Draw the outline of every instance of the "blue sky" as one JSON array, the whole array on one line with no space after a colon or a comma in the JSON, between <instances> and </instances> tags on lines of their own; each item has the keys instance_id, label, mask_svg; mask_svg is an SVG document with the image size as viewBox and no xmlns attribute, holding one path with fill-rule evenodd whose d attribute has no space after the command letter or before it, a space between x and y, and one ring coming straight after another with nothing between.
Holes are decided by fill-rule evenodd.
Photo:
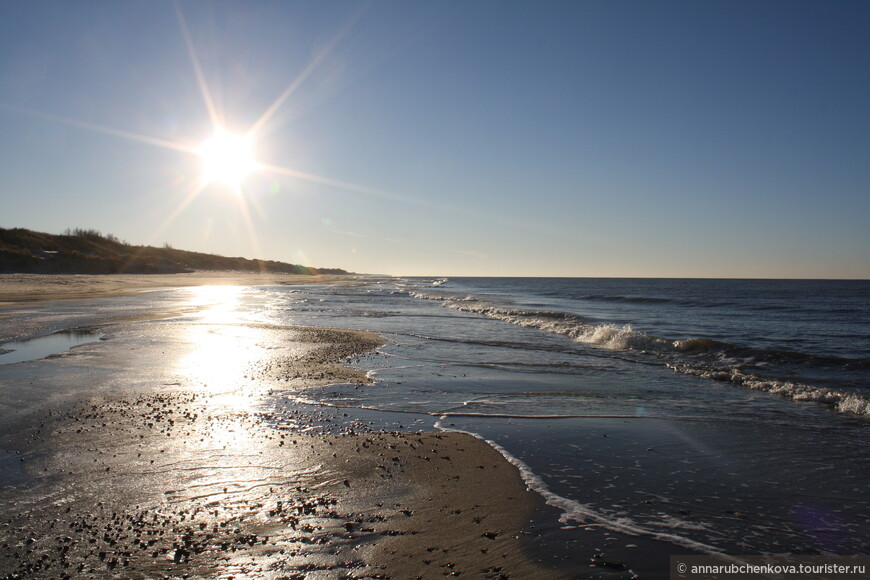
<instances>
[{"instance_id":1,"label":"blue sky","mask_svg":"<svg viewBox=\"0 0 870 580\"><path fill-rule=\"evenodd\" d=\"M67 227L97 228L129 241L376 273L452 275L767 277L870 278L870 5L865 2L391 2L3 2L0 14L0 225L59 233ZM185 37L185 27L213 107L227 130L242 134L263 118L254 138L257 160L288 172L259 171L244 179L241 196L216 183L199 188L201 159L189 151L211 136L213 125Z\"/></svg>"}]
</instances>

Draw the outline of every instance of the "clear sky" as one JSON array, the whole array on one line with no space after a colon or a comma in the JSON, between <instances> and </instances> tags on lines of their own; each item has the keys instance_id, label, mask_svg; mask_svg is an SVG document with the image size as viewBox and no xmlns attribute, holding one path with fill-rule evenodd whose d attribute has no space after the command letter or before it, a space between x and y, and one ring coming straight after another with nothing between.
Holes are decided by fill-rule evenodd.
<instances>
[{"instance_id":1,"label":"clear sky","mask_svg":"<svg viewBox=\"0 0 870 580\"><path fill-rule=\"evenodd\" d=\"M351 2L45 1L0 3L0 225L59 233L68 227L94 228L128 241L365 272L413 275L480 275L870 278L870 2L782 1L398 1ZM218 181L203 185L200 145L213 135L215 121L236 135L249 134L259 168L234 188Z\"/></svg>"}]
</instances>

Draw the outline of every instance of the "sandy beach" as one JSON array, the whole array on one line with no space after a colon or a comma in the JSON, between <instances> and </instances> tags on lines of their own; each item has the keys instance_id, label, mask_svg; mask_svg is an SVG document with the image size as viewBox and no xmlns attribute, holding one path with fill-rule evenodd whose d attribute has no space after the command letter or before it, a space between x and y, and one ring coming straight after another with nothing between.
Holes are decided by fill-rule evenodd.
<instances>
[{"instance_id":1,"label":"sandy beach","mask_svg":"<svg viewBox=\"0 0 870 580\"><path fill-rule=\"evenodd\" d=\"M87 397L52 398L7 417L2 438L5 484L0 491L0 578L151 578L155 577L348 578L423 578L459 575L478 578L574 578L581 564L543 542L534 525L557 515L523 484L518 470L487 444L467 434L377 430L312 407L287 413L270 404L332 382L368 387L367 375L345 363L380 346L384 340L370 332L229 323L204 318L189 327L164 321L142 321L135 331L117 322L105 344L84 346L41 362L50 370L31 375L36 363L19 364L0 381L1 391L13 394L25 380L33 393L55 393L61 385ZM148 289L184 286L299 282L299 277L268 278L212 273L174 276L7 276L0 282L0 300L20 306L48 300L127 295ZM226 335L228 346L237 345L242 331L268 338L269 347L251 352L240 366L228 368L215 358L197 358L207 337ZM166 339L159 349L138 349L134 340ZM188 365L169 369L170 348Z\"/></svg>"},{"instance_id":2,"label":"sandy beach","mask_svg":"<svg viewBox=\"0 0 870 580\"><path fill-rule=\"evenodd\" d=\"M158 289L215 285L245 285L249 286L283 284L342 283L353 283L358 277L347 275L306 276L302 275L266 273L262 274L226 271L198 271L189 273L173 274L109 274L105 275L39 274L0 274L0 309L42 301L84 299L118 296L127 296Z\"/></svg>"},{"instance_id":3,"label":"sandy beach","mask_svg":"<svg viewBox=\"0 0 870 580\"><path fill-rule=\"evenodd\" d=\"M562 329L583 329L586 321L551 310L537 312L555 289L560 296L656 296L661 284L673 284L672 316L711 312L724 281L477 280L340 278L328 283L310 278L270 279L204 274L196 276L149 277L126 286L124 277L7 277L4 297L27 295L0 314L0 578L439 578L569 578L629 580L669 577L670 556L698 554L861 554L866 530L866 420L852 412L679 372L659 359L690 364L710 354L606 348L566 339ZM862 294L843 284L826 285L844 294L837 309L860 309ZM618 302L619 310L641 317L646 302ZM663 340L634 333L628 336L652 349ZM866 375L844 368L828 374L835 380ZM56 287L75 288L68 299L53 299ZM91 281L106 292L81 299ZM685 308L687 288L701 306ZM554 306L592 308L569 299ZM728 321L741 310L728 306L722 315ZM780 327L769 317L757 330ZM738 290L757 282L732 282ZM816 316L825 326L837 318ZM653 301L654 312L669 308Z\"/></svg>"}]
</instances>

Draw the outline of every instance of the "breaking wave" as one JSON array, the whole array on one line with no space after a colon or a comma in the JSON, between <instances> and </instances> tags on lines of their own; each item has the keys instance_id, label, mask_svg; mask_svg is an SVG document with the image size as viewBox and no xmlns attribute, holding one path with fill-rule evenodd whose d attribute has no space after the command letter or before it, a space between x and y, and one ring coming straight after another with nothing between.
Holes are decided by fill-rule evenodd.
<instances>
[{"instance_id":1,"label":"breaking wave","mask_svg":"<svg viewBox=\"0 0 870 580\"><path fill-rule=\"evenodd\" d=\"M630 325L591 323L578 316L563 312L524 309L493 304L473 296L419 291L410 291L411 296L421 299L440 301L445 308L475 314L517 325L567 337L576 342L617 352L630 352L647 356L677 372L766 392L797 401L809 401L827 405L839 412L870 417L870 398L863 394L842 389L817 386L769 376L759 372L748 371L747 368L784 364L804 366L818 365L870 369L870 361L822 357L796 352L759 350L701 337L678 339L653 336L637 331Z\"/></svg>"},{"instance_id":2,"label":"breaking wave","mask_svg":"<svg viewBox=\"0 0 870 580\"><path fill-rule=\"evenodd\" d=\"M870 416L870 399L862 395L841 390L814 386L791 381L776 379L750 373L745 373L736 368L724 369L708 369L682 364L669 365L669 367L678 372L698 376L703 378L725 382L755 390L763 391L797 401L805 401L825 404L840 412L866 416Z\"/></svg>"}]
</instances>

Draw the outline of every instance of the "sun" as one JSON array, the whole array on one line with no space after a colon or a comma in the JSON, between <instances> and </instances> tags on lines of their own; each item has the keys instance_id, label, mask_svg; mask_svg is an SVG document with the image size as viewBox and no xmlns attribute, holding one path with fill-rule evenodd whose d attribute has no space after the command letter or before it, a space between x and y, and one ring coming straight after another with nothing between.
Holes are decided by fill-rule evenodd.
<instances>
[{"instance_id":1,"label":"sun","mask_svg":"<svg viewBox=\"0 0 870 580\"><path fill-rule=\"evenodd\" d=\"M235 190L239 190L244 179L257 168L252 140L248 137L236 135L226 131L223 127L216 126L212 137L203 143L197 150L202 162L202 169L201 180L203 186L213 183Z\"/></svg>"}]
</instances>

